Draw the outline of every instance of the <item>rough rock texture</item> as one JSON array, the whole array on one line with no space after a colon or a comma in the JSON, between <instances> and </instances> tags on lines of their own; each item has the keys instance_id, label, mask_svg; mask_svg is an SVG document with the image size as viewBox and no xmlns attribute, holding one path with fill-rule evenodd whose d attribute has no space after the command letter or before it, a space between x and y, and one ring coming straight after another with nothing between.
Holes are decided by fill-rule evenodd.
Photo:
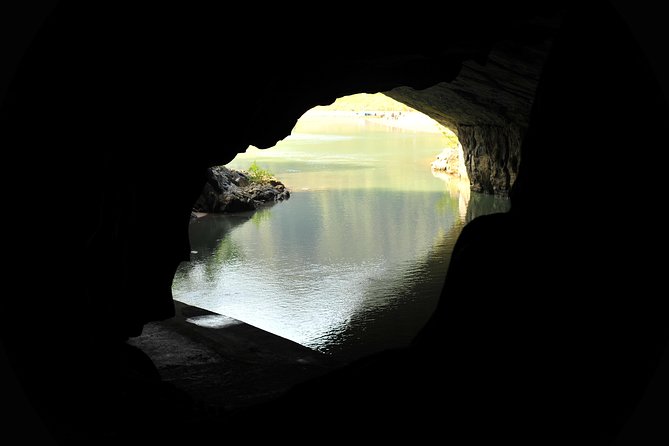
<instances>
[{"instance_id":1,"label":"rough rock texture","mask_svg":"<svg viewBox=\"0 0 669 446\"><path fill-rule=\"evenodd\" d=\"M232 170L224 166L215 166L207 169L207 181L193 207L195 212L225 212L229 213L251 211L264 204L282 201L290 197L290 192L280 180L272 179L260 183L251 181L248 175L243 172Z\"/></svg>"},{"instance_id":2,"label":"rough rock texture","mask_svg":"<svg viewBox=\"0 0 669 446\"><path fill-rule=\"evenodd\" d=\"M503 195L508 195L517 176L521 158L521 147L523 130L512 124L504 126L458 125L457 129L459 140L463 147L465 162L471 186L472 191Z\"/></svg>"},{"instance_id":3,"label":"rough rock texture","mask_svg":"<svg viewBox=\"0 0 669 446\"><path fill-rule=\"evenodd\" d=\"M559 19L545 20L534 19L526 25L525 31L531 40L506 40L496 44L482 63L466 61L455 79L450 82L442 82L421 90L401 86L384 93L428 115L457 134L465 154L467 171L473 191L503 195L508 195L518 173L522 138L529 121L530 111L542 68L559 24Z\"/></svg>"}]
</instances>

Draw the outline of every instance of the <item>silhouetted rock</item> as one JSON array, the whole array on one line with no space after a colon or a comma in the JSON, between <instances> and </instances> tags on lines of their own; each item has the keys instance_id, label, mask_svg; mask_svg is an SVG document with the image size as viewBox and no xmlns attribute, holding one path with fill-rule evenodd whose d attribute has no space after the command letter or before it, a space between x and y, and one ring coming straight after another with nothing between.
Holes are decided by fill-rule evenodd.
<instances>
[{"instance_id":1,"label":"silhouetted rock","mask_svg":"<svg viewBox=\"0 0 669 446\"><path fill-rule=\"evenodd\" d=\"M215 166L207 169L207 181L198 199L193 207L196 212L223 212L230 213L252 211L264 204L282 201L289 198L290 193L283 183L275 179L259 182L252 181L246 173L228 168L224 166Z\"/></svg>"}]
</instances>

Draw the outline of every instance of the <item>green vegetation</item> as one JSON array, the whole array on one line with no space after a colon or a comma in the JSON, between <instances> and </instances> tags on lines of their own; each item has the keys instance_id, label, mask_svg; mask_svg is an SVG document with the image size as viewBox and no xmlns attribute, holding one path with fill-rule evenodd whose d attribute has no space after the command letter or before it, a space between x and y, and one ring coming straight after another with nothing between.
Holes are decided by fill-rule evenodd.
<instances>
[{"instance_id":1,"label":"green vegetation","mask_svg":"<svg viewBox=\"0 0 669 446\"><path fill-rule=\"evenodd\" d=\"M215 282L221 273L219 265L227 264L233 261L241 261L245 260L244 251L238 243L230 237L225 236L217 242L217 245L213 252L212 259L215 261L208 261L204 263L205 267L204 272L208 281ZM182 280L189 280L184 277Z\"/></svg>"},{"instance_id":2,"label":"green vegetation","mask_svg":"<svg viewBox=\"0 0 669 446\"><path fill-rule=\"evenodd\" d=\"M275 177L273 175L270 171L259 166L256 161L253 161L248 169L249 178L252 182L257 183L263 183L268 181Z\"/></svg>"},{"instance_id":3,"label":"green vegetation","mask_svg":"<svg viewBox=\"0 0 669 446\"><path fill-rule=\"evenodd\" d=\"M251 217L251 221L252 221L254 225L259 226L264 222L269 221L271 217L271 214L269 209L260 209L253 213Z\"/></svg>"},{"instance_id":4,"label":"green vegetation","mask_svg":"<svg viewBox=\"0 0 669 446\"><path fill-rule=\"evenodd\" d=\"M457 146L459 142L457 135L452 131L449 129L440 125L441 131L444 137L447 141L445 145L447 147L457 147Z\"/></svg>"}]
</instances>

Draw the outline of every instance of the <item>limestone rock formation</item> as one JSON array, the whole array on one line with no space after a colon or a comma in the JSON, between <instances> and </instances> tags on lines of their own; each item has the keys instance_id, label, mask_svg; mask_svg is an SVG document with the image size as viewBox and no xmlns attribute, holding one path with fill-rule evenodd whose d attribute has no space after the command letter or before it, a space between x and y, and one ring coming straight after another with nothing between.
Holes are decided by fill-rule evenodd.
<instances>
[{"instance_id":1,"label":"limestone rock formation","mask_svg":"<svg viewBox=\"0 0 669 446\"><path fill-rule=\"evenodd\" d=\"M450 82L440 82L423 90L404 86L392 89L385 94L422 112L456 133L463 148L467 171L473 191L501 195L508 195L517 175L520 164L520 148L523 135L528 125L531 108L542 69L560 21L535 19L527 25L526 36L533 36L529 40L516 38L498 42L492 49L484 63L471 60L464 62L456 78Z\"/></svg>"},{"instance_id":2,"label":"limestone rock formation","mask_svg":"<svg viewBox=\"0 0 669 446\"><path fill-rule=\"evenodd\" d=\"M442 151L431 164L432 170L442 172L452 177L466 179L468 175L464 161L462 145L458 144L454 147L445 147Z\"/></svg>"},{"instance_id":3,"label":"limestone rock formation","mask_svg":"<svg viewBox=\"0 0 669 446\"><path fill-rule=\"evenodd\" d=\"M289 198L290 192L281 181L274 179L262 182L255 182L244 172L230 169L224 166L215 166L207 169L207 181L199 197L193 207L195 212L225 212L229 213L236 212L253 211L263 204L281 201Z\"/></svg>"}]
</instances>

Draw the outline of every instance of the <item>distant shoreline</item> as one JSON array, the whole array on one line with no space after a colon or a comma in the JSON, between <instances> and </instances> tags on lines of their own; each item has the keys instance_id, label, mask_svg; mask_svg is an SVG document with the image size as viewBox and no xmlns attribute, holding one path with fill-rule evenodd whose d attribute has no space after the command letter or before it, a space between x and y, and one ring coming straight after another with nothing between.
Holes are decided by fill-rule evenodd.
<instances>
[{"instance_id":1,"label":"distant shoreline","mask_svg":"<svg viewBox=\"0 0 669 446\"><path fill-rule=\"evenodd\" d=\"M417 111L369 110L361 111L331 110L314 108L308 111L303 115L303 118L323 118L344 117L360 119L367 123L378 125L390 128L397 129L420 132L435 133L440 133L449 132L449 130L426 115Z\"/></svg>"}]
</instances>

